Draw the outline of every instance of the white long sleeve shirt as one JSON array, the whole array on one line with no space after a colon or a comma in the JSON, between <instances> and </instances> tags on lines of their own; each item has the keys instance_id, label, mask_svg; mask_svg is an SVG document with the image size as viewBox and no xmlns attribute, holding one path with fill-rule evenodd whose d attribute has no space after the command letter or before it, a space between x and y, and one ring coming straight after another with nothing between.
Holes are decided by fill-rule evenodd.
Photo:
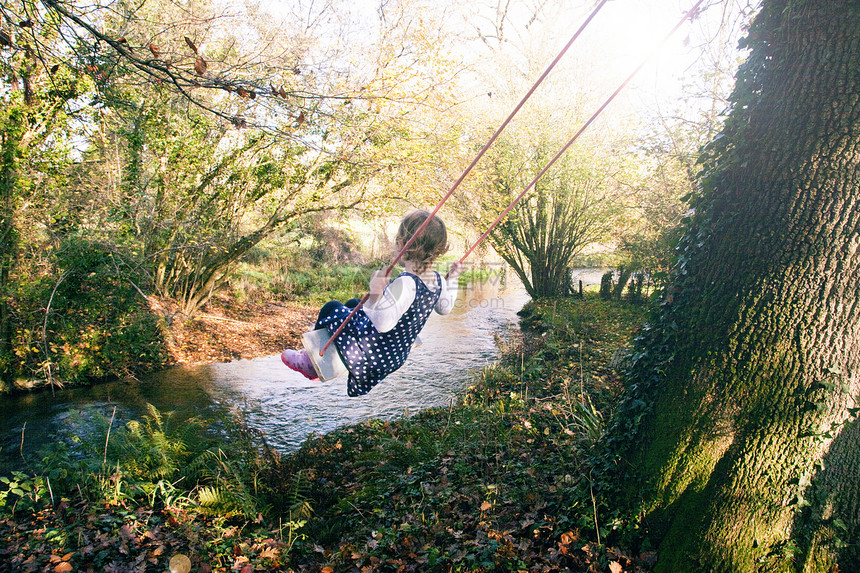
<instances>
[{"instance_id":1,"label":"white long sleeve shirt","mask_svg":"<svg viewBox=\"0 0 860 573\"><path fill-rule=\"evenodd\" d=\"M416 298L416 288L414 280L409 275L401 274L387 286L378 300L374 304L366 303L362 308L375 327L380 332L387 332L394 328L400 319ZM447 280L441 276L441 294L434 308L439 315L445 315L451 312L457 297L458 279L454 278ZM425 283L430 292L435 292L438 285L435 280L430 284Z\"/></svg>"}]
</instances>

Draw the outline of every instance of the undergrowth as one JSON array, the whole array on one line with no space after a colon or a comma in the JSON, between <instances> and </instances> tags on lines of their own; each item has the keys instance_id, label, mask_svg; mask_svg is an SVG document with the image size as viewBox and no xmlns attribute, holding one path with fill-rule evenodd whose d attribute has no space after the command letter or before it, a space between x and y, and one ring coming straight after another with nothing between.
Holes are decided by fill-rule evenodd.
<instances>
[{"instance_id":1,"label":"undergrowth","mask_svg":"<svg viewBox=\"0 0 860 573\"><path fill-rule=\"evenodd\" d=\"M604 484L590 473L587 464L621 387L615 372L624 355L623 346L643 318L644 309L588 296L584 300L562 299L530 303L522 313L523 331L499 342L503 353L498 363L477 373L473 384L456 403L391 422L369 421L310 438L297 452L282 457L268 450L262 438L236 418L208 425L197 419L181 423L154 409L141 420L113 427L105 420L105 441L46 452L41 467L9 476L0 489L0 534L6 542L0 558L24 571L52 568L67 563L76 570L164 571L172 554L188 554L195 571L475 571L649 571L655 557L638 533L636 520L618 513L601 501Z\"/></svg>"}]
</instances>

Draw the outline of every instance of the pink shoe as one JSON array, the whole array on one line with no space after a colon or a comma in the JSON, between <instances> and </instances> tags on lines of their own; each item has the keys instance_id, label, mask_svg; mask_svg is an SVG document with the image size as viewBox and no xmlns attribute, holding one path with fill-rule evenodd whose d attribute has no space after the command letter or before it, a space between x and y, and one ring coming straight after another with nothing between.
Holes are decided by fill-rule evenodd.
<instances>
[{"instance_id":1,"label":"pink shoe","mask_svg":"<svg viewBox=\"0 0 860 573\"><path fill-rule=\"evenodd\" d=\"M310 380L315 381L319 379L308 355L304 350L298 351L290 349L286 349L281 354L281 359L284 364L291 369L300 373Z\"/></svg>"}]
</instances>

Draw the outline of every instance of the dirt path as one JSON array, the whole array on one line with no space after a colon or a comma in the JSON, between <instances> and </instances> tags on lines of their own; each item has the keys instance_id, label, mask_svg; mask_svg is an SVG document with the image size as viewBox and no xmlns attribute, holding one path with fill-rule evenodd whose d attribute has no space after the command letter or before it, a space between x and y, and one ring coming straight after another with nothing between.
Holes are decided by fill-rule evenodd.
<instances>
[{"instance_id":1,"label":"dirt path","mask_svg":"<svg viewBox=\"0 0 860 573\"><path fill-rule=\"evenodd\" d=\"M277 354L287 347L298 347L302 333L307 330L316 318L318 308L293 304L269 302L260 303L254 302L240 303L224 298L216 298L209 302L197 317L189 321L178 317L174 319L170 328L169 347L173 362L179 364L194 364L220 362Z\"/></svg>"}]
</instances>

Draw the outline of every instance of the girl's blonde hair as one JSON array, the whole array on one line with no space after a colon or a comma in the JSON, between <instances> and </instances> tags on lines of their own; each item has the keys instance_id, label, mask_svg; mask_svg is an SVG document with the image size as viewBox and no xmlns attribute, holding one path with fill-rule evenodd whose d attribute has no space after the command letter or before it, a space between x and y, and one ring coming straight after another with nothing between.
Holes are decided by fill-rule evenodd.
<instances>
[{"instance_id":1,"label":"girl's blonde hair","mask_svg":"<svg viewBox=\"0 0 860 573\"><path fill-rule=\"evenodd\" d=\"M422 272L428 268L436 258L448 251L447 232L444 222L438 216L432 216L431 220L412 243L404 254L403 259L415 262L418 271ZM422 209L407 213L401 221L396 237L397 248L402 248L424 222L431 216L430 212Z\"/></svg>"}]
</instances>

